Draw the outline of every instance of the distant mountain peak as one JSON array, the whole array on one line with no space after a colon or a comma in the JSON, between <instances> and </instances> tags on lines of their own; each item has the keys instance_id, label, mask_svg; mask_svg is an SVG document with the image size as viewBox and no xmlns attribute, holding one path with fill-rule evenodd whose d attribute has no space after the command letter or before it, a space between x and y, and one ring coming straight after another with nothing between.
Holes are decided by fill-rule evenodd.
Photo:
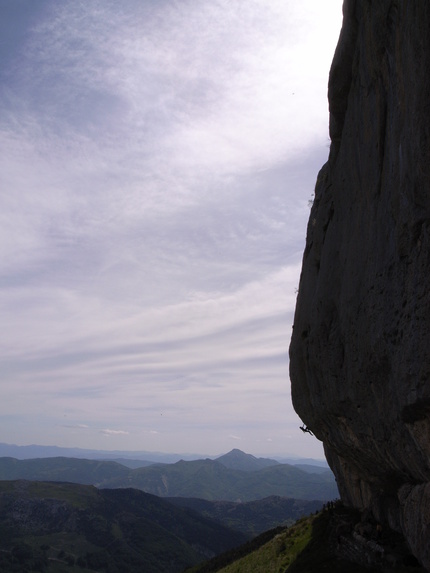
<instances>
[{"instance_id":1,"label":"distant mountain peak","mask_svg":"<svg viewBox=\"0 0 430 573\"><path fill-rule=\"evenodd\" d=\"M251 454L248 454L237 448L233 448L232 450L223 456L221 456L219 457L234 456L251 457L255 459L257 459L256 457Z\"/></svg>"},{"instance_id":2,"label":"distant mountain peak","mask_svg":"<svg viewBox=\"0 0 430 573\"><path fill-rule=\"evenodd\" d=\"M248 454L239 449L235 448L228 453L216 458L216 461L230 469L245 471L256 471L271 466L280 464L275 460L264 458L258 458L250 454Z\"/></svg>"}]
</instances>

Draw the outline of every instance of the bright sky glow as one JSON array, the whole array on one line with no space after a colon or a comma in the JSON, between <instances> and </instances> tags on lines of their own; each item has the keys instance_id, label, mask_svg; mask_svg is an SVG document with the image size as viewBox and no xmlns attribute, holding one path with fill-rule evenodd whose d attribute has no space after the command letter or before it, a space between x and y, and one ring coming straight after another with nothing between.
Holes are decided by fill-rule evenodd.
<instances>
[{"instance_id":1,"label":"bright sky glow","mask_svg":"<svg viewBox=\"0 0 430 573\"><path fill-rule=\"evenodd\" d=\"M61 0L0 0L0 379L0 441L22 445L33 443L90 448L221 454L235 447L254 454L323 457L318 440L302 433L291 404L288 371L288 350L311 195L317 174L328 155L327 77L341 25L342 0Z\"/></svg>"}]
</instances>

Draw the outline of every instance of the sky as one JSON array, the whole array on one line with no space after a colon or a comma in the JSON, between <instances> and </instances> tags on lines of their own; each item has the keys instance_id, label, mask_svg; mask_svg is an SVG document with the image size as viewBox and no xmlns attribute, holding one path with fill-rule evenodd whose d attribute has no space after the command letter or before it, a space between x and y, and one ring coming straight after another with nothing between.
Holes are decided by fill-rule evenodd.
<instances>
[{"instance_id":1,"label":"sky","mask_svg":"<svg viewBox=\"0 0 430 573\"><path fill-rule=\"evenodd\" d=\"M236 448L255 455L324 457L319 440L299 430L300 422L291 405L288 353L309 208L318 171L328 158L328 73L341 27L342 0L21 0L0 0L0 442L22 445L35 444L96 449L222 454Z\"/></svg>"}]
</instances>

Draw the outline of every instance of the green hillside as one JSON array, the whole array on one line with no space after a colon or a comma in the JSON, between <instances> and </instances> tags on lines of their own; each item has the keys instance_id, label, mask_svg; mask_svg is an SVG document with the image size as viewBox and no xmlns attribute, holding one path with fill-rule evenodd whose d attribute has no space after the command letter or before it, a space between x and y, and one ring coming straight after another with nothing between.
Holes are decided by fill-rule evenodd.
<instances>
[{"instance_id":1,"label":"green hillside","mask_svg":"<svg viewBox=\"0 0 430 573\"><path fill-rule=\"evenodd\" d=\"M366 536L357 534L357 526L362 523L360 515L356 512L348 509L337 503L334 507L314 515L302 518L289 528L277 528L266 532L243 545L200 565L187 569L187 573L317 573L326 572L330 573L425 573L410 553L400 535L386 528L379 537L374 523L372 533Z\"/></svg>"},{"instance_id":2,"label":"green hillside","mask_svg":"<svg viewBox=\"0 0 430 573\"><path fill-rule=\"evenodd\" d=\"M67 568L68 573L94 571L109 573L176 573L189 566L243 543L247 537L210 520L193 511L176 507L166 501L140 491L130 489L114 490L100 490L92 486L64 483L31 482L21 480L0 482L0 571L5 572L43 571L57 573Z\"/></svg>"}]
</instances>

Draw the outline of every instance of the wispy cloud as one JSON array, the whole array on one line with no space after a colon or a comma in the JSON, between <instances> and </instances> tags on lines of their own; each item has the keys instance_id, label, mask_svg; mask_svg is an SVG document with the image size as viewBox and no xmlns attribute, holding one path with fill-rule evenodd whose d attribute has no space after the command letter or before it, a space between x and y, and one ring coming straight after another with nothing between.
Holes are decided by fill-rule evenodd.
<instances>
[{"instance_id":1,"label":"wispy cloud","mask_svg":"<svg viewBox=\"0 0 430 573\"><path fill-rule=\"evenodd\" d=\"M127 435L130 433L128 432L123 430L103 429L99 432L107 436L114 436L123 435Z\"/></svg>"},{"instance_id":2,"label":"wispy cloud","mask_svg":"<svg viewBox=\"0 0 430 573\"><path fill-rule=\"evenodd\" d=\"M0 194L0 334L2 383L0 411L22 419L14 429L25 442L30 418L34 427L60 426L65 410L72 427L82 427L81 420L90 420L107 435L129 435L130 448L207 449L221 451L239 426L245 448L261 442L260 435L276 435L271 447L282 450L283 425L297 424L289 399L287 353L310 198L317 171L326 158L327 118L326 89L328 70L340 24L341 2L267 0L156 2L96 0L90 3L44 0L7 28L15 30L1 63L0 170L4 192ZM40 442L52 439L48 431L40 429ZM107 428L126 426L129 434ZM88 432L96 447L96 432Z\"/></svg>"}]
</instances>

